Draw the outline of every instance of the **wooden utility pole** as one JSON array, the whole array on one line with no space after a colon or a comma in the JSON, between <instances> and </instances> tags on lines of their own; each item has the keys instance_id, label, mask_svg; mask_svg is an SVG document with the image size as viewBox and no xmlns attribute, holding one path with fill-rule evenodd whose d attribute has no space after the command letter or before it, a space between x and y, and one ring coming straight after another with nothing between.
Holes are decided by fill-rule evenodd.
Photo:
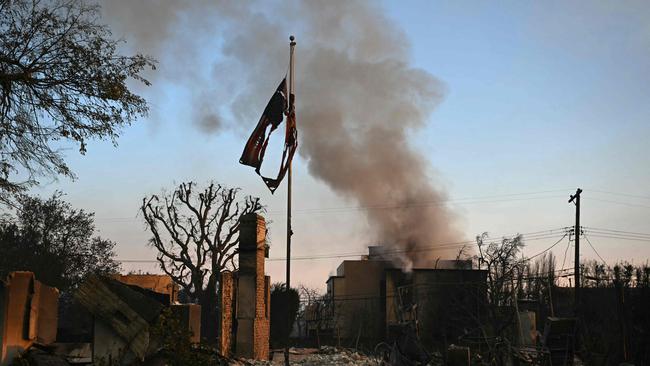
<instances>
[{"instance_id":1,"label":"wooden utility pole","mask_svg":"<svg viewBox=\"0 0 650 366\"><path fill-rule=\"evenodd\" d=\"M578 316L579 307L580 303L580 262L579 257L581 228L580 225L580 195L582 191L579 187L574 195L570 196L569 203L574 202L576 207L575 216L575 226L574 231L575 249L574 272L574 305L575 315Z\"/></svg>"}]
</instances>

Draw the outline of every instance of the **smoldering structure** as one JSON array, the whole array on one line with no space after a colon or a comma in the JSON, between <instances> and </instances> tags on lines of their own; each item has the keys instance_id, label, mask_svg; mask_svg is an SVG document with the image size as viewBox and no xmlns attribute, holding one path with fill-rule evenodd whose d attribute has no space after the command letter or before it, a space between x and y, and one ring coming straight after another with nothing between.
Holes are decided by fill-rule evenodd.
<instances>
[{"instance_id":1,"label":"smoldering structure","mask_svg":"<svg viewBox=\"0 0 650 366\"><path fill-rule=\"evenodd\" d=\"M307 315L307 338L315 335L344 344L351 342L371 347L383 341L391 342L398 339L407 331L414 331L423 343L432 346L442 339L458 339L465 329L471 329L475 324L475 320L485 316L486 284L487 271L474 268L471 260L438 260L404 271L404 267L399 267L400 259L395 259L390 248L371 246L368 250L368 254L358 259L345 259L339 265L335 274L327 279L327 301ZM467 317L468 308L474 317Z\"/></svg>"},{"instance_id":2,"label":"smoldering structure","mask_svg":"<svg viewBox=\"0 0 650 366\"><path fill-rule=\"evenodd\" d=\"M310 173L343 197L358 205L365 214L372 232L369 239L404 252L404 267L428 264L435 258L456 256L451 250L446 251L440 244L458 242L464 239L454 226L454 215L444 203L447 195L437 185L427 158L409 141L426 126L430 114L444 95L445 86L429 73L410 64L410 48L405 35L383 12L376 3L363 1L262 3L258 2L207 2L160 1L152 14L151 8L123 0L115 0L104 5L107 19L126 31L135 40L135 45L159 58L163 69L192 91L195 126L207 132L220 131L226 126L244 134L256 122L269 94L278 83L277 75L286 69L286 37L291 32L298 36L296 80L297 116L300 145L299 154L306 163ZM218 53L212 65L199 65L197 60L207 53ZM164 57L171 49L178 60Z\"/></svg>"}]
</instances>

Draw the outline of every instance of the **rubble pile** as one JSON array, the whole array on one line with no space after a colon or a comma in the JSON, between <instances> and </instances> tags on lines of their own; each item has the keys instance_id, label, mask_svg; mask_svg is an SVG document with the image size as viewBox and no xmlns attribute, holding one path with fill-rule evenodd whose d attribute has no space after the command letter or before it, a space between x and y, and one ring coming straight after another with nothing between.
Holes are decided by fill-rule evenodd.
<instances>
[{"instance_id":1,"label":"rubble pile","mask_svg":"<svg viewBox=\"0 0 650 366\"><path fill-rule=\"evenodd\" d=\"M290 361L291 365L313 365L317 366L334 365L349 365L372 366L379 366L381 363L379 359L374 357L365 355L356 351L340 348L324 346L319 349L290 349ZM234 366L267 366L282 365L284 359L282 353L276 353L276 357L271 361L249 360L238 360L230 364Z\"/></svg>"},{"instance_id":2,"label":"rubble pile","mask_svg":"<svg viewBox=\"0 0 650 366\"><path fill-rule=\"evenodd\" d=\"M296 362L296 364L311 365L354 365L371 366L380 365L380 360L376 358L359 353L355 351L344 349L338 349L331 347L323 347L318 353L314 353L303 359Z\"/></svg>"}]
</instances>

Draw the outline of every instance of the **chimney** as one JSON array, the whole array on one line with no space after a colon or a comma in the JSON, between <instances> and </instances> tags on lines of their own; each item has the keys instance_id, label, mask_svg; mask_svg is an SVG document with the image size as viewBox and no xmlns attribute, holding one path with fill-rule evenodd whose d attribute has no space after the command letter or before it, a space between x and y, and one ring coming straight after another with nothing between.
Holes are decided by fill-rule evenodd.
<instances>
[{"instance_id":1,"label":"chimney","mask_svg":"<svg viewBox=\"0 0 650 366\"><path fill-rule=\"evenodd\" d=\"M265 275L265 259L268 255L268 246L266 242L266 227L264 217L253 213L242 216L240 225L239 242L239 270L237 274L237 298L236 303L237 321L236 350L237 356L261 360L269 358L270 314L270 278Z\"/></svg>"},{"instance_id":2,"label":"chimney","mask_svg":"<svg viewBox=\"0 0 650 366\"><path fill-rule=\"evenodd\" d=\"M376 246L368 246L368 253L369 253L367 257L368 260L382 260L387 259L386 253L386 249L384 246L378 245L374 245Z\"/></svg>"}]
</instances>

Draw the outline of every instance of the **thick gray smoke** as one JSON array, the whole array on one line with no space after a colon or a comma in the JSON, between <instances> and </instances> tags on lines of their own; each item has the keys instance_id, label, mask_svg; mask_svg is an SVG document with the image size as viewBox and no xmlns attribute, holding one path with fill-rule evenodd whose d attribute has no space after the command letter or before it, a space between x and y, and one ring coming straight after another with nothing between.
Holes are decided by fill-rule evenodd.
<instances>
[{"instance_id":1,"label":"thick gray smoke","mask_svg":"<svg viewBox=\"0 0 650 366\"><path fill-rule=\"evenodd\" d=\"M453 216L445 205L438 204L446 198L428 174L427 158L413 148L409 141L411 135L425 126L427 118L444 94L444 86L430 74L409 65L409 45L402 31L386 17L374 2L352 1L308 1L275 3L215 2L164 1L150 2L114 0L103 5L111 23L120 26L127 38L135 37L136 45L151 52L160 59L163 70L160 77L183 78L196 96L196 125L208 131L223 129L226 120L248 121L249 126L237 127L249 132L287 67L288 57L287 36L294 33L297 37L296 68L297 113L299 136L299 154L307 163L309 172L344 197L368 208L365 212L376 237L370 239L408 251L407 257L417 266L431 265L432 258L452 255L443 249L431 250L436 244L462 241L463 237L453 228ZM219 53L210 69L191 62L193 58L206 52ZM175 51L170 59L155 54L162 48ZM176 65L169 72L164 72L165 63ZM228 107L228 117L223 115L223 107Z\"/></svg>"}]
</instances>

